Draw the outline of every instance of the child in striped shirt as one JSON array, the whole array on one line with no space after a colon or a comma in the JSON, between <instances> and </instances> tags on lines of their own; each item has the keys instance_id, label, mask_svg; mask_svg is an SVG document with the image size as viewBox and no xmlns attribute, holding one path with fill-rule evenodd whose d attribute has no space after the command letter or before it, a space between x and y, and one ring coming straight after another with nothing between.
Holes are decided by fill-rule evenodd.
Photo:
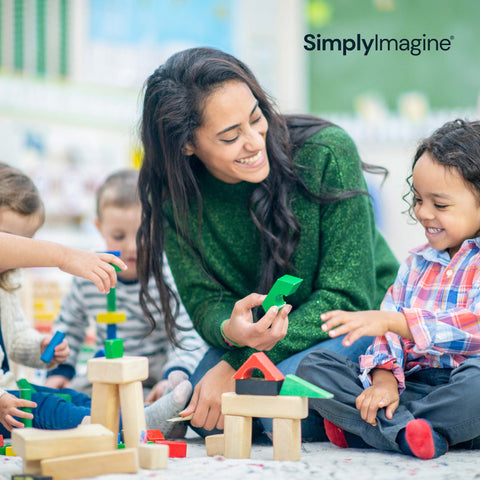
<instances>
[{"instance_id":1,"label":"child in striped shirt","mask_svg":"<svg viewBox=\"0 0 480 480\"><path fill-rule=\"evenodd\" d=\"M477 448L480 429L478 403L480 396L480 123L457 120L446 124L421 143L415 155L409 184L414 198L410 210L424 229L428 243L412 250L400 269L394 284L387 293L380 311L348 312L336 310L322 314L322 329L334 337L344 335L343 345L350 345L363 336L377 336L358 364L331 352L319 350L305 357L296 374L335 394L332 400L312 400L310 404L311 413L318 421L317 440L328 440L341 447L374 448L399 452L425 459L435 458L447 452L450 445L459 448Z\"/></svg>"},{"instance_id":2,"label":"child in striped shirt","mask_svg":"<svg viewBox=\"0 0 480 480\"><path fill-rule=\"evenodd\" d=\"M149 378L143 383L147 391L151 390L145 401L149 404L162 397L166 390L171 390L190 377L206 350L205 345L195 330L182 304L180 304L176 323L179 328L174 332L177 345L172 346L168 338L162 313L157 311L155 317L156 325L151 325L143 313L139 301L139 286L136 267L136 235L141 219L141 207L137 191L138 172L134 170L120 170L109 176L97 191L96 200L97 217L95 224L105 241L108 250L117 250L121 252L121 259L129 266L127 271L119 272L116 290L116 309L126 313L127 321L117 324L117 336L123 340L125 354L145 356L149 361ZM89 386L85 376L75 376L79 352L85 339L90 320L96 321L97 314L106 311L106 296L98 293L89 282L75 279L70 290L62 301L61 311L54 328L65 333L71 352L67 361L48 373L46 386L54 388L72 388L89 393ZM96 323L96 339L97 349L102 349L106 338L106 324ZM191 393L191 387L188 381L176 395L176 405L185 404ZM153 280L150 284L149 293L156 302L160 303L158 290ZM165 260L165 275L170 281L170 288L176 289L169 267ZM167 418L176 415L178 408L170 404L172 411L163 413ZM172 424L162 424L165 435ZM146 411L147 418L152 415L156 409Z\"/></svg>"}]
</instances>

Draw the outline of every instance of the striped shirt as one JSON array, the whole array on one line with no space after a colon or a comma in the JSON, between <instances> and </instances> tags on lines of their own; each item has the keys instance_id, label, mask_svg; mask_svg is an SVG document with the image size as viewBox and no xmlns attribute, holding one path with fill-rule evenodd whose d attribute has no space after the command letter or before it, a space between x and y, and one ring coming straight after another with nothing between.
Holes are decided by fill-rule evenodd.
<instances>
[{"instance_id":1,"label":"striped shirt","mask_svg":"<svg viewBox=\"0 0 480 480\"><path fill-rule=\"evenodd\" d=\"M180 369L191 375L206 351L206 345L193 328L192 323L181 303L176 323L187 330L176 329L177 340L183 349L173 348L168 340L162 315L151 307L157 325L150 335L150 324L144 315L139 303L139 295L140 287L138 281L124 282L119 278L116 287L116 310L125 313L127 321L117 324L117 337L123 339L124 354L144 356L149 359L149 380L145 385L153 385L167 376L170 371ZM50 371L47 376L62 375L72 379L74 375L79 353L86 337L87 329L93 320L96 327L96 347L103 350L106 337L106 323L96 323L96 315L107 311L106 295L100 293L93 283L82 278L75 277L70 290L63 299L59 317L55 323L54 328L65 333L71 352L67 362ZM149 293L160 306L159 293L152 278L149 284ZM168 284L175 290L175 285L167 263L163 269Z\"/></svg>"},{"instance_id":2,"label":"striped shirt","mask_svg":"<svg viewBox=\"0 0 480 480\"><path fill-rule=\"evenodd\" d=\"M369 372L374 368L383 368L392 370L398 382L400 392L405 388L405 376L421 368L456 368L465 361L467 357L480 357L480 238L465 240L458 252L451 259L448 252L435 250L427 244L412 250L408 258L401 266L394 284L388 291L382 304L381 310L402 312L405 316L414 340L403 338L390 332L381 337L377 337L364 356L360 356L361 380L366 389L370 384Z\"/></svg>"}]
</instances>

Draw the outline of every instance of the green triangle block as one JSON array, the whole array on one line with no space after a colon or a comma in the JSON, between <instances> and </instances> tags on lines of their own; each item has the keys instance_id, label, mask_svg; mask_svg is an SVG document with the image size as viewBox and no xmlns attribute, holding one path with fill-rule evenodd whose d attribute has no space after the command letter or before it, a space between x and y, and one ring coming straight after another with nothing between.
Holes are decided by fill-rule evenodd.
<instances>
[{"instance_id":1,"label":"green triangle block","mask_svg":"<svg viewBox=\"0 0 480 480\"><path fill-rule=\"evenodd\" d=\"M279 395L295 396L315 398L333 398L333 394L326 391L301 378L291 374L288 374L285 378L281 389Z\"/></svg>"}]
</instances>

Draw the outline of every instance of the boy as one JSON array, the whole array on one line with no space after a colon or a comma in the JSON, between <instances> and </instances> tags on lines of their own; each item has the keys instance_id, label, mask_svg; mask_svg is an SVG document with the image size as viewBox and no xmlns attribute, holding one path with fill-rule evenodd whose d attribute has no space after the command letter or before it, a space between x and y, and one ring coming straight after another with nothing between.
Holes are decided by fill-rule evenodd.
<instances>
[{"instance_id":1,"label":"boy","mask_svg":"<svg viewBox=\"0 0 480 480\"><path fill-rule=\"evenodd\" d=\"M128 270L119 272L116 293L117 310L126 313L127 321L117 325L117 337L123 339L124 355L137 355L146 356L149 360L149 377L144 383L144 387L153 389L146 400L148 404L163 395L167 384L167 378L172 371L175 383L188 378L193 372L205 351L205 345L194 329L181 303L176 323L183 329L178 329L176 338L181 348L172 348L167 337L162 316L157 311L155 328L150 333L151 325L143 315L139 302L139 286L136 267L136 234L141 221L141 207L137 192L138 172L133 170L121 170L109 176L97 192L95 225L104 239L108 250L117 250L121 252L121 259L128 265ZM88 384L84 376L75 378L78 355L85 338L90 317L96 321L96 314L106 311L106 296L98 293L90 283L81 279L75 279L69 292L63 300L59 317L55 323L54 329L63 331L66 335L71 352L68 360L47 374L46 386L57 388L69 387L88 392ZM106 337L106 324L96 323L97 348L102 350ZM154 282L150 282L150 295L158 301L158 291ZM168 265L167 272L171 288L176 289Z\"/></svg>"}]
</instances>

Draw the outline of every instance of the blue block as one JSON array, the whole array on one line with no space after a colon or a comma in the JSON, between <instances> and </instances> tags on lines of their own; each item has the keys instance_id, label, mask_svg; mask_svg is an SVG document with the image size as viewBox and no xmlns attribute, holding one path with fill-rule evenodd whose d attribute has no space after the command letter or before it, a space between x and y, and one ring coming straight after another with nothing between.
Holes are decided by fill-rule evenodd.
<instances>
[{"instance_id":1,"label":"blue block","mask_svg":"<svg viewBox=\"0 0 480 480\"><path fill-rule=\"evenodd\" d=\"M61 332L62 331L57 331L41 356L41 360L47 364L51 362L54 356L54 351L55 347L61 343L65 337L65 333Z\"/></svg>"}]
</instances>

